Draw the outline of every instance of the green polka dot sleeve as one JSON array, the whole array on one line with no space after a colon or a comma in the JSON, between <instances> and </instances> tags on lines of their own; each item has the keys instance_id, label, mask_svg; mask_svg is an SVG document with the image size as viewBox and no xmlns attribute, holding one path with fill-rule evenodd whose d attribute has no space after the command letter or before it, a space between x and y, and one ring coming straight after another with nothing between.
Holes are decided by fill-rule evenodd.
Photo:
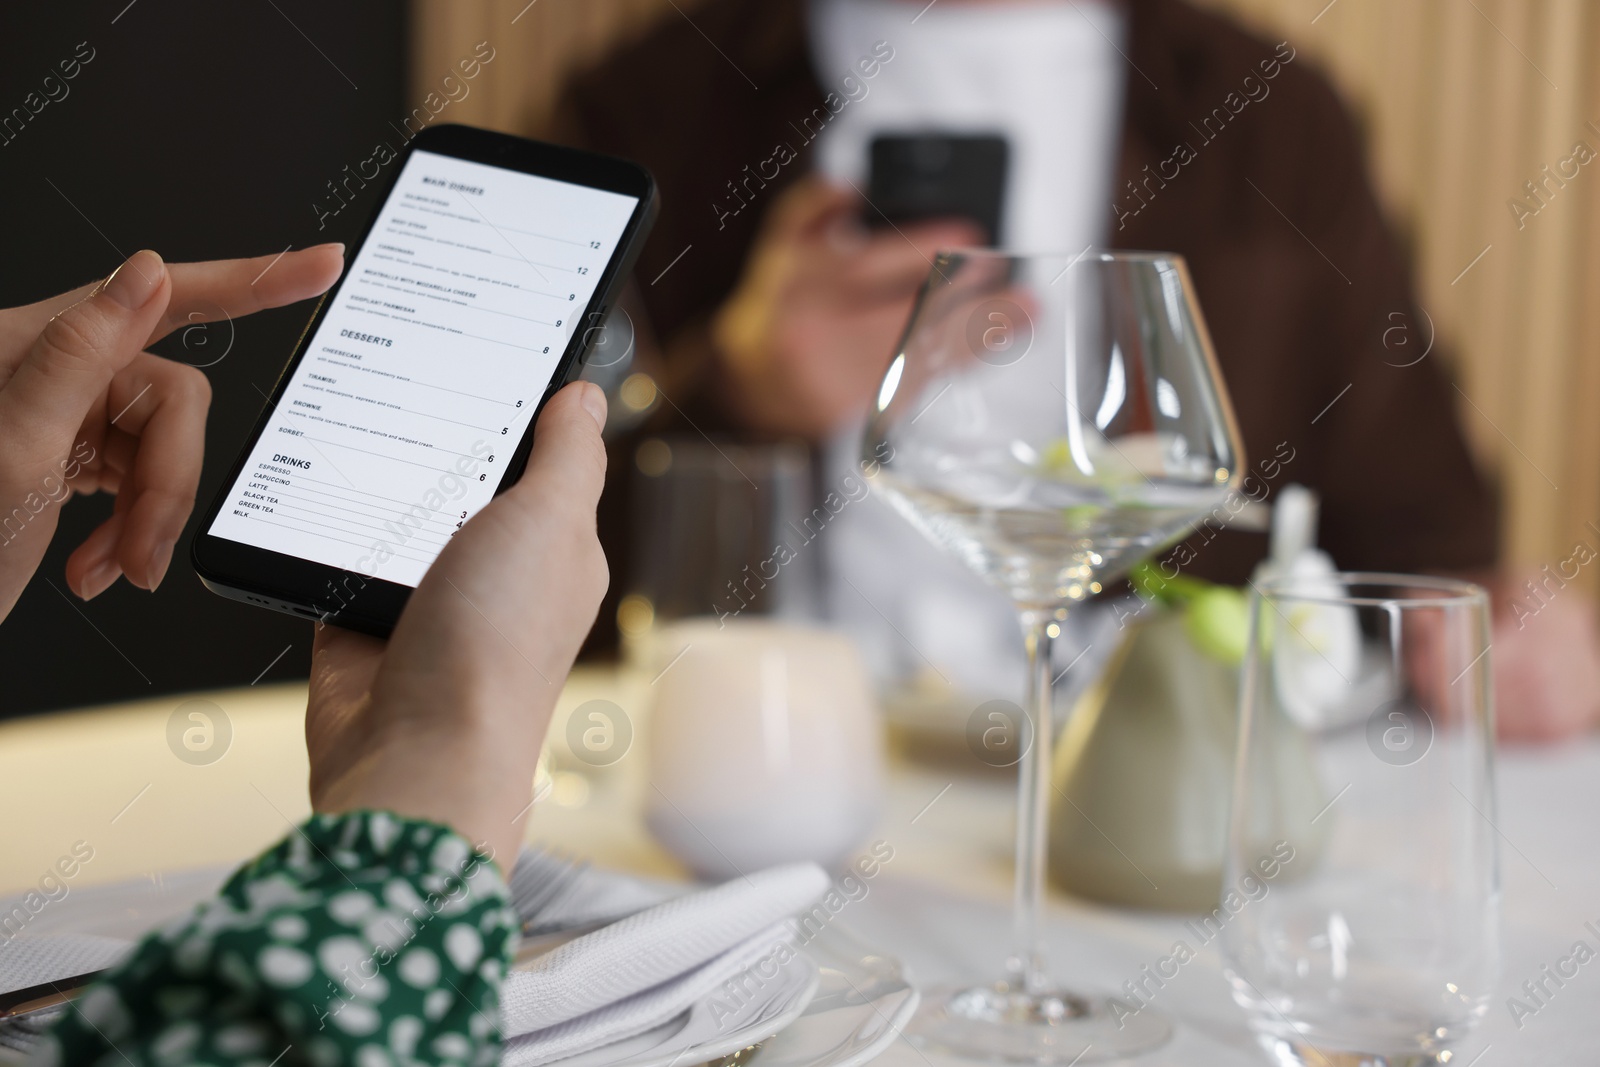
<instances>
[{"instance_id":1,"label":"green polka dot sleeve","mask_svg":"<svg viewBox=\"0 0 1600 1067\"><path fill-rule=\"evenodd\" d=\"M515 946L518 924L503 880L489 859L448 828L379 811L315 817L232 877L217 898L147 937L118 969L85 991L37 1049L29 1063L138 1067L188 1064L291 1065L376 1067L417 1063L486 1066L499 1059L498 1007L501 983Z\"/></svg>"}]
</instances>

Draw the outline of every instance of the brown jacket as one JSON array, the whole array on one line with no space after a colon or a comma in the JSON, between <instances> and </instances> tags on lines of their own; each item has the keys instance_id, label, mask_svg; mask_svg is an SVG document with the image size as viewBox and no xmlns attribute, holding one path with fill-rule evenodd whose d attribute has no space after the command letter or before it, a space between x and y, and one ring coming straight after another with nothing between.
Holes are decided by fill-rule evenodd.
<instances>
[{"instance_id":1,"label":"brown jacket","mask_svg":"<svg viewBox=\"0 0 1600 1067\"><path fill-rule=\"evenodd\" d=\"M1228 21L1175 0L1127 0L1131 19L1117 201L1108 207L1114 247L1172 250L1187 257L1239 420L1255 497L1294 481L1313 487L1323 498L1320 541L1342 568L1405 571L1473 569L1495 562L1498 524L1494 497L1471 460L1455 415L1454 390L1431 344L1431 323L1416 303L1405 260L1369 184L1357 129L1327 82L1288 46L1262 42ZM779 189L808 170L806 135L829 113L807 49L804 0L711 0L615 53L570 83L560 108L563 138L646 164L660 182L663 211L636 274L650 321L666 352L661 382L673 405L664 405L652 430L692 422L707 434L741 435L708 386L718 369L706 322L736 281L762 212ZM616 597L628 589L632 439L617 444L601 522L613 568L613 593L599 630L609 631ZM1240 582L1266 550L1262 535L1206 528L1187 543L1193 573ZM764 186L748 178L783 143L801 155ZM731 215L730 181L751 192L749 207Z\"/></svg>"}]
</instances>

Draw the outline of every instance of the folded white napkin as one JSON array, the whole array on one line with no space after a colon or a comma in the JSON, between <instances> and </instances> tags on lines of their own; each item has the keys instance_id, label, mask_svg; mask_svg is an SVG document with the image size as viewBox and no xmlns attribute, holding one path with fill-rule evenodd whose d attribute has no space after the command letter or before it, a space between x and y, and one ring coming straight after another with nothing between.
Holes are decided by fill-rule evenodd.
<instances>
[{"instance_id":1,"label":"folded white napkin","mask_svg":"<svg viewBox=\"0 0 1600 1067\"><path fill-rule=\"evenodd\" d=\"M770 868L707 890L669 900L560 947L507 976L502 992L502 1031L508 1038L504 1062L512 1067L532 1067L569 1054L629 1037L668 1021L699 998L770 956L787 958L790 927L784 920L807 907L827 890L828 876L813 863Z\"/></svg>"}]
</instances>

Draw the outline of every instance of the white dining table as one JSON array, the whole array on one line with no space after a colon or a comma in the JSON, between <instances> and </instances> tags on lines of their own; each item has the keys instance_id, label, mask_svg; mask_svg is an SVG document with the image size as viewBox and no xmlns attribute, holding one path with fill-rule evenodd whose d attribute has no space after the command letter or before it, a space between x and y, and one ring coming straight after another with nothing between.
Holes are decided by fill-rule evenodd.
<instances>
[{"instance_id":1,"label":"white dining table","mask_svg":"<svg viewBox=\"0 0 1600 1067\"><path fill-rule=\"evenodd\" d=\"M93 851L68 882L69 892L130 880L156 887L241 862L278 839L309 813L302 729L305 686L288 684L153 699L0 723L0 807L8 823L0 863L0 897L22 894L68 855ZM1506 1004L1583 941L1600 951L1600 892L1600 737L1559 746L1502 750L1498 760L1504 947L1500 988L1481 1026L1453 1052L1452 1063L1489 1067L1540 1064L1600 1065L1600 960L1583 966L1529 1015L1515 1019ZM997 973L1009 940L1014 791L1003 776L971 777L897 755L891 745L886 805L872 838L892 845L894 857L838 917L858 939L902 961L919 985ZM680 880L688 876L650 837L642 817L648 782L649 677L629 669L579 668L564 689L551 735L550 778L529 822L528 840L562 848L602 867ZM1069 986L1114 991L1183 938L1185 916L1106 907L1051 891L1043 922L1053 972ZM1175 1023L1173 1041L1136 1061L1144 1065L1265 1065L1230 996L1214 946L1207 946L1155 995L1153 1006ZM590 768L565 753L563 721L577 705L600 697L625 708L634 724L633 750L608 768ZM232 733L224 755L202 765L179 759L169 743L169 723L179 704L198 698L222 709ZM952 1062L899 1040L877 1062L918 1067Z\"/></svg>"}]
</instances>

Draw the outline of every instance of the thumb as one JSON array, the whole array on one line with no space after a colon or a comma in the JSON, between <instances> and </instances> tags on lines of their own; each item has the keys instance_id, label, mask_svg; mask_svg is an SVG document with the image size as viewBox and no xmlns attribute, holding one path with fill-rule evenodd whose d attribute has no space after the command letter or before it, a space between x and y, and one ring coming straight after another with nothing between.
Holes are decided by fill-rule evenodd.
<instances>
[{"instance_id":1,"label":"thumb","mask_svg":"<svg viewBox=\"0 0 1600 1067\"><path fill-rule=\"evenodd\" d=\"M402 647L413 661L428 663L465 636L472 637L484 621L528 663L533 663L546 681L566 671L593 619L607 584L607 570L596 532L596 508L604 482L605 454L600 428L605 412L605 396L593 383L579 382L565 387L548 402L536 425L534 446L524 476L475 515L447 545L418 587L395 630L390 647Z\"/></svg>"},{"instance_id":2,"label":"thumb","mask_svg":"<svg viewBox=\"0 0 1600 1067\"><path fill-rule=\"evenodd\" d=\"M530 563L572 554L596 539L596 510L604 482L606 455L600 431L607 407L603 392L590 382L576 382L560 390L546 405L536 425L534 443L526 469L519 481L485 506L445 547L417 592L449 582L460 592L470 587L490 596L514 583L504 561L518 558ZM527 566L522 573L536 579L540 572L538 566ZM530 544L541 547L534 557L527 556Z\"/></svg>"},{"instance_id":3,"label":"thumb","mask_svg":"<svg viewBox=\"0 0 1600 1067\"><path fill-rule=\"evenodd\" d=\"M154 251L145 250L134 254L91 294L54 316L46 325L9 381L0 390L0 423L15 428L18 440L34 439L53 443L63 433L76 433L95 401L104 393L113 377L140 352L165 310L171 292L166 265Z\"/></svg>"},{"instance_id":4,"label":"thumb","mask_svg":"<svg viewBox=\"0 0 1600 1067\"><path fill-rule=\"evenodd\" d=\"M536 423L534 442L525 473L515 485L503 494L521 504L548 507L553 503L578 510L592 521L605 480L606 454L601 431L606 421L607 402L603 391L591 382L579 381L562 388L548 403Z\"/></svg>"}]
</instances>

